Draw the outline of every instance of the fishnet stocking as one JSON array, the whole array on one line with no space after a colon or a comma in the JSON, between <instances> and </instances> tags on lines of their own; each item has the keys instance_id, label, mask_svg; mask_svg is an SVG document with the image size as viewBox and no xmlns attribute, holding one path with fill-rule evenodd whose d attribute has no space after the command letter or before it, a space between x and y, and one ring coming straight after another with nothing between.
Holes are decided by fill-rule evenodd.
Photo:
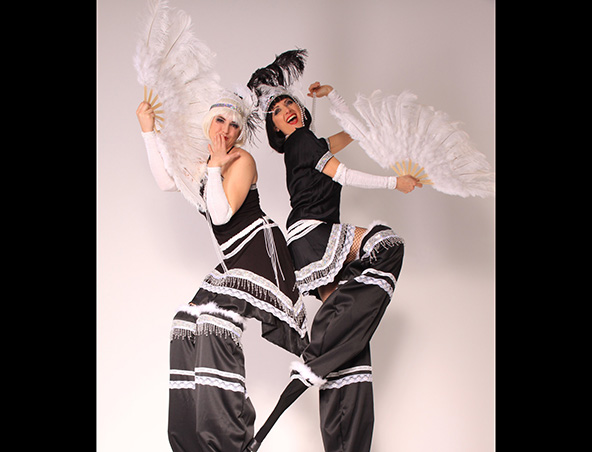
<instances>
[{"instance_id":1,"label":"fishnet stocking","mask_svg":"<svg viewBox=\"0 0 592 452\"><path fill-rule=\"evenodd\" d=\"M348 263L356 259L359 251L361 240L365 233L366 233L367 229L363 228L356 227L355 229L354 238L353 242L347 257L344 263Z\"/></svg>"},{"instance_id":2,"label":"fishnet stocking","mask_svg":"<svg viewBox=\"0 0 592 452\"><path fill-rule=\"evenodd\" d=\"M368 229L356 227L355 230L353 242L349 252L344 263L344 265L356 259L359 251L361 240ZM335 277L334 281L318 289L319 294L323 302L324 302L329 295L337 288L338 282L340 278L339 274Z\"/></svg>"}]
</instances>

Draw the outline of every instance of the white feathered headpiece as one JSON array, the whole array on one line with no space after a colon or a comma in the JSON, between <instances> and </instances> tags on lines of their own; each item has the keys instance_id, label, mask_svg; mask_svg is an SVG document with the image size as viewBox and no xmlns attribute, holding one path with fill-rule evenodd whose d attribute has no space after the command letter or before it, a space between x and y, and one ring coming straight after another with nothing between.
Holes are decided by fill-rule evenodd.
<instances>
[{"instance_id":1,"label":"white feathered headpiece","mask_svg":"<svg viewBox=\"0 0 592 452\"><path fill-rule=\"evenodd\" d=\"M157 117L160 128L159 132L167 150L162 155L165 167L186 199L201 210L205 212L205 203L200 192L200 184L209 154L208 149L209 137L204 133L203 122L212 106L226 99L242 115L241 143L252 139L257 122L256 102L249 90L245 87L235 89L230 93L219 84L220 76L213 70L215 54L193 34L190 16L183 11L170 8L166 0L150 0L133 61L140 84L150 91L148 102L161 108L163 113Z\"/></svg>"}]
</instances>

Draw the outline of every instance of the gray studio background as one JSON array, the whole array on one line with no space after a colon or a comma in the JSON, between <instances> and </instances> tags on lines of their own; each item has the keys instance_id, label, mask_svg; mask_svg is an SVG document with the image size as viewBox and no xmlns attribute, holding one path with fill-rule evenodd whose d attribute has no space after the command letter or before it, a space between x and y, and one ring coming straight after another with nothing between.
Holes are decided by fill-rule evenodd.
<instances>
[{"instance_id":1,"label":"gray studio background","mask_svg":"<svg viewBox=\"0 0 592 452\"><path fill-rule=\"evenodd\" d=\"M161 193L151 177L135 111L144 94L131 63L145 0L97 0L97 452L170 451L167 438L169 328L176 308L192 298L205 274L217 263L205 221L179 193ZM372 452L490 452L494 451L495 291L495 199L449 197L427 186L410 194L345 188L342 199L342 221L364 226L376 219L385 221L407 240L405 260L395 295L372 342L376 420ZM357 93L369 94L376 89L395 95L407 88L419 96L419 101L445 111L462 123L478 148L495 168L495 5L493 0L298 0L171 0L170 4L191 14L197 35L217 53L216 66L224 84L246 83L252 71L271 62L276 54L296 46L310 51L302 87L317 80L333 85L351 106ZM256 429L262 424L289 378L288 365L295 357L261 339L258 322L249 322L244 338L248 391L258 413ZM261 452L322 452L316 389L311 389L286 412L261 447ZM282 157L271 151L262 132L260 145L248 149L257 161L263 210L284 228L289 208ZM387 174L354 144L338 155L349 167L377 174ZM317 101L316 127L319 137L340 131L329 113L328 100ZM319 305L315 299L306 297L310 323Z\"/></svg>"}]
</instances>

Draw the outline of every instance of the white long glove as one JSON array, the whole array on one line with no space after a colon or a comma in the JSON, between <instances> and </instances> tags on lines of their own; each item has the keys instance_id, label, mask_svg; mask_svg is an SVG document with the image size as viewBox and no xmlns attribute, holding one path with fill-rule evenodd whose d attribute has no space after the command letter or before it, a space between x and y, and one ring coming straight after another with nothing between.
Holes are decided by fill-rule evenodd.
<instances>
[{"instance_id":1,"label":"white long glove","mask_svg":"<svg viewBox=\"0 0 592 452\"><path fill-rule=\"evenodd\" d=\"M156 132L152 131L150 132L141 132L143 137L148 156L149 164L152 174L159 188L164 191L176 191L178 190L174 181L165 168L164 163L159 150L164 148L164 144L162 142L157 136Z\"/></svg>"},{"instance_id":2,"label":"white long glove","mask_svg":"<svg viewBox=\"0 0 592 452\"><path fill-rule=\"evenodd\" d=\"M221 175L221 167L207 167L207 174L208 176L206 186L206 203L209 214L213 224L218 225L224 224L229 221L233 214L232 210L229 204L225 193L223 187Z\"/></svg>"},{"instance_id":3,"label":"white long glove","mask_svg":"<svg viewBox=\"0 0 592 452\"><path fill-rule=\"evenodd\" d=\"M331 103L333 108L340 110L350 111L346 104L344 100L338 92L334 89L327 95L327 97Z\"/></svg>"},{"instance_id":4,"label":"white long glove","mask_svg":"<svg viewBox=\"0 0 592 452\"><path fill-rule=\"evenodd\" d=\"M393 176L381 176L365 173L347 168L343 163L340 163L333 178L334 181L342 185L346 185L360 188L373 189L395 189L397 185L397 177Z\"/></svg>"}]
</instances>

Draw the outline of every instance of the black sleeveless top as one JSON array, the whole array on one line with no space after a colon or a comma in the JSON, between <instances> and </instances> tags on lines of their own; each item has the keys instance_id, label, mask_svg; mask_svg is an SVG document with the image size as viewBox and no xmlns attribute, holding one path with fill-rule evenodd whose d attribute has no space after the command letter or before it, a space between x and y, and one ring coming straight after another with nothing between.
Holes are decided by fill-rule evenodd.
<instances>
[{"instance_id":1,"label":"black sleeveless top","mask_svg":"<svg viewBox=\"0 0 592 452\"><path fill-rule=\"evenodd\" d=\"M265 216L265 215L260 206L260 200L258 191L255 185L252 185L241 207L238 209L227 223L220 225L212 225L215 237L220 245L225 242L230 238L238 233L258 218Z\"/></svg>"},{"instance_id":2,"label":"black sleeveless top","mask_svg":"<svg viewBox=\"0 0 592 452\"><path fill-rule=\"evenodd\" d=\"M305 306L296 285L295 277L290 255L283 235L278 225L261 210L257 187L253 185L243 203L226 224L211 226L220 249L226 270L219 264L205 278L200 288L192 301L194 305L203 305L213 303L220 309L230 311L247 318L254 318L260 321L262 336L269 341L299 356L308 343ZM269 253L271 242L273 242L274 258ZM273 261L277 259L275 271Z\"/></svg>"}]
</instances>

